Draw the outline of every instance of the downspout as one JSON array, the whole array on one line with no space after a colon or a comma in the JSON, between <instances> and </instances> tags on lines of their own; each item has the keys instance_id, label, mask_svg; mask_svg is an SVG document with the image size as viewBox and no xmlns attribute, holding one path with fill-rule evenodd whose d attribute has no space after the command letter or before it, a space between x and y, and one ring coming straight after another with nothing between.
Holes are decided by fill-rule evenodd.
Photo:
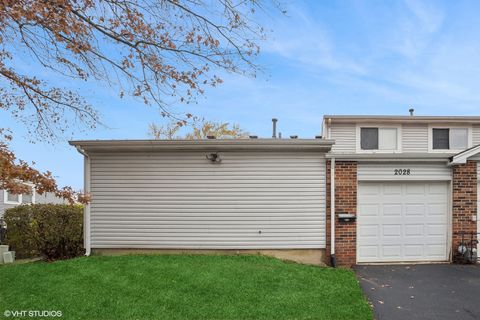
<instances>
[{"instance_id":1,"label":"downspout","mask_svg":"<svg viewBox=\"0 0 480 320\"><path fill-rule=\"evenodd\" d=\"M331 238L330 245L330 260L332 267L336 267L335 244L335 157L331 158L330 175L330 210L331 208L330 215L330 220L331 224L330 225L331 230L330 233Z\"/></svg>"},{"instance_id":2,"label":"downspout","mask_svg":"<svg viewBox=\"0 0 480 320\"><path fill-rule=\"evenodd\" d=\"M90 223L90 203L84 204L84 238L85 256L90 256L91 252L91 246ZM77 146L76 150L84 156L84 192L89 195L90 191L90 158L84 150Z\"/></svg>"}]
</instances>

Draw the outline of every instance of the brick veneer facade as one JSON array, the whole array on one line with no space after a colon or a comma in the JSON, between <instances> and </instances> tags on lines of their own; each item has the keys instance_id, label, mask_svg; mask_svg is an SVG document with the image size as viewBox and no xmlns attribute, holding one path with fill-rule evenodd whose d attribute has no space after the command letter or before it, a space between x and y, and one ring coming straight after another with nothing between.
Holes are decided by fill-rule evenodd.
<instances>
[{"instance_id":1,"label":"brick veneer facade","mask_svg":"<svg viewBox=\"0 0 480 320\"><path fill-rule=\"evenodd\" d=\"M458 165L453 167L453 173L452 192L453 190L452 203L453 208L452 211L452 242L452 250L455 258L456 253L462 237L459 233L464 232L477 232L477 222L472 220L472 216L477 215L477 162L468 160L466 164Z\"/></svg>"},{"instance_id":2,"label":"brick veneer facade","mask_svg":"<svg viewBox=\"0 0 480 320\"><path fill-rule=\"evenodd\" d=\"M356 221L346 222L338 222L338 212L350 213L356 215L357 211L357 162L351 161L336 161L335 166L335 215L336 219L335 224L335 253L338 265L351 266L356 263ZM327 191L326 234L326 253L327 263L330 263L330 180L330 169L331 163L327 160Z\"/></svg>"}]
</instances>

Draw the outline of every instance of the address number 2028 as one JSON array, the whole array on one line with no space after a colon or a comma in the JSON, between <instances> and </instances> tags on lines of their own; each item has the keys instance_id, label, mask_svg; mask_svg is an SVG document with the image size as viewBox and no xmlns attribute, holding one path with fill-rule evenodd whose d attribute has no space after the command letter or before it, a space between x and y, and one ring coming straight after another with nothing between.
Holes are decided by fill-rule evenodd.
<instances>
[{"instance_id":1,"label":"address number 2028","mask_svg":"<svg viewBox=\"0 0 480 320\"><path fill-rule=\"evenodd\" d=\"M409 169L394 169L394 175L409 175L411 174L411 170Z\"/></svg>"}]
</instances>

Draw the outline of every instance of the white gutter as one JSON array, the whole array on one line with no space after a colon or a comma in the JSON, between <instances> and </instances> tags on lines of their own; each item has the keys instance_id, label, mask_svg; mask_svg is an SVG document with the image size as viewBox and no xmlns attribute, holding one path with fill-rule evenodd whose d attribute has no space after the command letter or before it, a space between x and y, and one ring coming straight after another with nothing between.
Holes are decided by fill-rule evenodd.
<instances>
[{"instance_id":1,"label":"white gutter","mask_svg":"<svg viewBox=\"0 0 480 320\"><path fill-rule=\"evenodd\" d=\"M183 151L187 150L220 151L237 150L235 151L248 150L277 151L282 150L294 151L298 150L305 151L320 151L329 152L334 141L323 139L211 139L209 140L101 140L79 141L69 141L69 144L78 147L87 152L92 151L128 151L161 150L168 150L173 151L178 150Z\"/></svg>"},{"instance_id":2,"label":"white gutter","mask_svg":"<svg viewBox=\"0 0 480 320\"><path fill-rule=\"evenodd\" d=\"M90 256L91 252L91 244L90 213L90 202L84 205L84 238L85 256ZM76 148L84 157L84 190L85 194L90 194L90 158L86 152L77 146Z\"/></svg>"},{"instance_id":3,"label":"white gutter","mask_svg":"<svg viewBox=\"0 0 480 320\"><path fill-rule=\"evenodd\" d=\"M336 266L335 247L335 158L331 158L330 173L330 183L331 181L330 188L331 188L330 193L330 220L331 224L330 226L331 230L330 234L331 238L330 249L331 263L334 268Z\"/></svg>"}]
</instances>

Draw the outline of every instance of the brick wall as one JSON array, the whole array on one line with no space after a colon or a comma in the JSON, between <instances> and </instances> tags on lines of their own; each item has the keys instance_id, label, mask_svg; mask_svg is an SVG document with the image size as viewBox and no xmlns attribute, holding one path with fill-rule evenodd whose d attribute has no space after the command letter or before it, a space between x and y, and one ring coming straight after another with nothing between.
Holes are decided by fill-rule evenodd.
<instances>
[{"instance_id":1,"label":"brick wall","mask_svg":"<svg viewBox=\"0 0 480 320\"><path fill-rule=\"evenodd\" d=\"M335 166L335 215L336 219L335 224L335 252L338 265L350 266L356 264L356 222L338 222L338 212L350 213L357 214L357 163L352 161L336 161ZM330 263L330 169L331 163L327 160L327 194L326 245L326 251L327 263Z\"/></svg>"},{"instance_id":2,"label":"brick wall","mask_svg":"<svg viewBox=\"0 0 480 320\"><path fill-rule=\"evenodd\" d=\"M472 220L472 216L477 215L477 163L474 161L468 161L466 164L454 166L453 169L453 192L452 203L453 207L452 214L452 225L453 231L452 244L452 248L454 255L454 261L457 249L461 241L461 237L460 232L477 232L477 222Z\"/></svg>"}]
</instances>

